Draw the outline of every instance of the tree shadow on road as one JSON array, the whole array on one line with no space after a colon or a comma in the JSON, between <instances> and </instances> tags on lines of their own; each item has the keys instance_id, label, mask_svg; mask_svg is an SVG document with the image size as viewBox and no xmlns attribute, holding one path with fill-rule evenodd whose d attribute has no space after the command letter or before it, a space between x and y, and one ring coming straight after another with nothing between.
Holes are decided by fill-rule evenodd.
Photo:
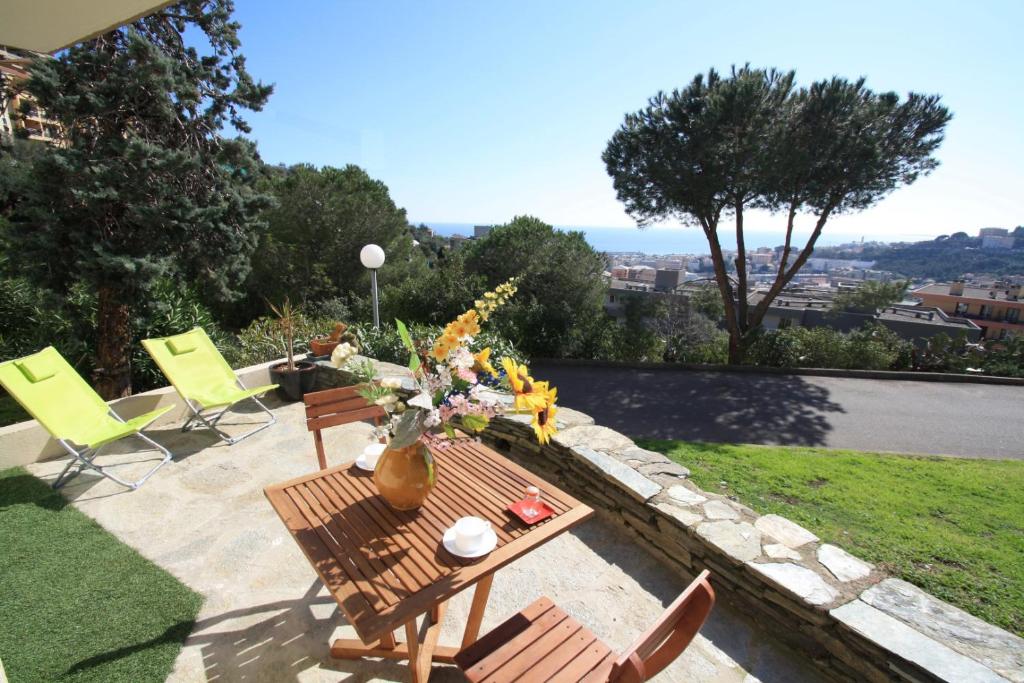
<instances>
[{"instance_id":1,"label":"tree shadow on road","mask_svg":"<svg viewBox=\"0 0 1024 683\"><path fill-rule=\"evenodd\" d=\"M701 372L677 370L644 370L590 366L562 366L537 364L533 374L558 387L560 405L587 413L600 425L609 427L635 438L643 437L695 441L808 446L824 445L831 426L828 414L845 412L841 406L830 399L828 389L808 382L802 376Z\"/></svg>"}]
</instances>

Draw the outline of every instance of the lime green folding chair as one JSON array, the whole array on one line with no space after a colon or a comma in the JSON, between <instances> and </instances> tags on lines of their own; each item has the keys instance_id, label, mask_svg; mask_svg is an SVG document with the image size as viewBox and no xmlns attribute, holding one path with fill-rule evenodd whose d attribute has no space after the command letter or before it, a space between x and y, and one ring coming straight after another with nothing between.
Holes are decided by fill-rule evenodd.
<instances>
[{"instance_id":1,"label":"lime green folding chair","mask_svg":"<svg viewBox=\"0 0 1024 683\"><path fill-rule=\"evenodd\" d=\"M143 340L142 344L186 403L192 414L183 426L182 431L194 429L202 423L230 445L274 424L277 418L256 396L276 388L276 383L248 389L243 385L202 328L197 327L188 332L169 337ZM269 421L238 437L233 437L217 427L219 421L235 404L250 398L270 417Z\"/></svg>"},{"instance_id":2,"label":"lime green folding chair","mask_svg":"<svg viewBox=\"0 0 1024 683\"><path fill-rule=\"evenodd\" d=\"M51 486L58 488L88 468L130 489L136 489L172 457L172 453L140 431L175 406L161 408L128 420L121 418L82 378L54 347L50 346L35 354L0 364L0 383L63 447L73 457ZM131 483L94 463L103 447L128 436L135 436L164 453L163 459L140 479ZM70 471L77 461L78 470Z\"/></svg>"}]
</instances>

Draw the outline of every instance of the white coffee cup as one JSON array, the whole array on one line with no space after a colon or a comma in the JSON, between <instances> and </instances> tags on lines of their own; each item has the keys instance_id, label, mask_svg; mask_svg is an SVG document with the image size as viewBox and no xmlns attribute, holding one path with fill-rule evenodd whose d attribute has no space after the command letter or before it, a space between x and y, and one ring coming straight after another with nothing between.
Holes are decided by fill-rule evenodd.
<instances>
[{"instance_id":1,"label":"white coffee cup","mask_svg":"<svg viewBox=\"0 0 1024 683\"><path fill-rule=\"evenodd\" d=\"M477 517L467 516L457 520L454 526L455 534L455 544L458 549L463 552L470 552L480 546L484 539L487 532L491 527L490 522Z\"/></svg>"},{"instance_id":2,"label":"white coffee cup","mask_svg":"<svg viewBox=\"0 0 1024 683\"><path fill-rule=\"evenodd\" d=\"M371 468L376 467L376 464L386 448L386 444L373 443L368 445L364 448L363 457L366 465Z\"/></svg>"}]
</instances>

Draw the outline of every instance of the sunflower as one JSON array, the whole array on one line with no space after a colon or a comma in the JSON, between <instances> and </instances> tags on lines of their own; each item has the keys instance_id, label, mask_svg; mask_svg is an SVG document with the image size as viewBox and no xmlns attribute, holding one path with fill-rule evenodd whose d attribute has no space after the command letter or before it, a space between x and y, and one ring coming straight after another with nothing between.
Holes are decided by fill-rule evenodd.
<instances>
[{"instance_id":1,"label":"sunflower","mask_svg":"<svg viewBox=\"0 0 1024 683\"><path fill-rule=\"evenodd\" d=\"M497 377L497 372L489 360L492 348L488 347L473 355L474 359L473 371L477 373L487 373L493 377Z\"/></svg>"},{"instance_id":2,"label":"sunflower","mask_svg":"<svg viewBox=\"0 0 1024 683\"><path fill-rule=\"evenodd\" d=\"M517 409L534 411L542 409L546 402L546 392L549 385L545 382L536 382L530 377L527 366L518 364L510 358L506 357L502 361L502 365L508 377L509 383L515 395L515 405Z\"/></svg>"},{"instance_id":3,"label":"sunflower","mask_svg":"<svg viewBox=\"0 0 1024 683\"><path fill-rule=\"evenodd\" d=\"M549 442L550 438L557 432L555 418L558 409L555 403L557 396L557 388L552 388L549 390L545 390L545 405L534 413L534 418L531 424L535 432L539 443L543 445Z\"/></svg>"}]
</instances>

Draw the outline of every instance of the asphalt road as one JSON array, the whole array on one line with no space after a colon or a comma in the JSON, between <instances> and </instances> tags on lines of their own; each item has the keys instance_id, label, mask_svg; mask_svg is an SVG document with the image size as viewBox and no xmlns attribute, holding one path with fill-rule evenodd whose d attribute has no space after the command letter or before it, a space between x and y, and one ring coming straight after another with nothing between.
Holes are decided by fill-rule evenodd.
<instances>
[{"instance_id":1,"label":"asphalt road","mask_svg":"<svg viewBox=\"0 0 1024 683\"><path fill-rule=\"evenodd\" d=\"M644 370L535 363L531 369L533 375L558 387L559 404L590 414L597 422L630 436L720 442L811 446L980 458L1024 460L1024 387L965 383L951 383L672 370Z\"/></svg>"}]
</instances>

